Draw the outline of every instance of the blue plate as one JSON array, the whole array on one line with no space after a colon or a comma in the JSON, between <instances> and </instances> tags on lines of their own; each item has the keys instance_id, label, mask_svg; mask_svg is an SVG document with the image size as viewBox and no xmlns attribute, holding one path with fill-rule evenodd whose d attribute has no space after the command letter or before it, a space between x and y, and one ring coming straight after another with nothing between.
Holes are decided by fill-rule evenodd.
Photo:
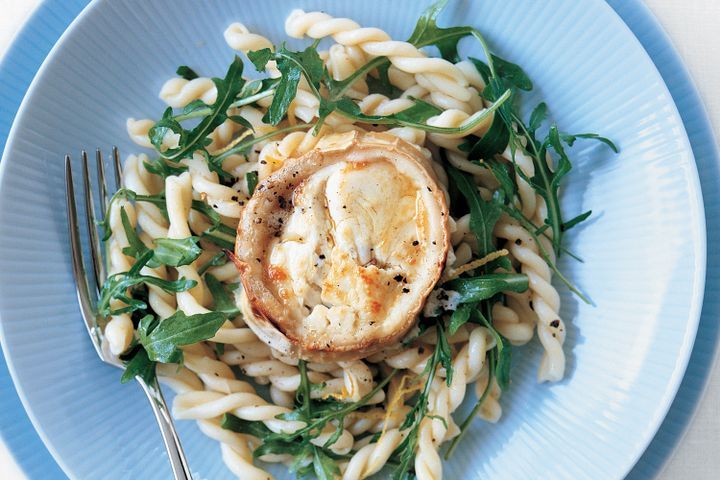
<instances>
[{"instance_id":1,"label":"blue plate","mask_svg":"<svg viewBox=\"0 0 720 480\"><path fill-rule=\"evenodd\" d=\"M716 158L714 150L707 147L708 143L712 146L712 137L707 137L708 133L707 127L706 123L697 128L702 131L705 127L704 133L705 137L704 139L705 143L705 151L699 153L705 154L702 156L698 153L698 149L702 146L702 143L693 145L697 158L698 163L705 174L705 169L709 163L712 168L713 175L704 175L703 178L717 178L715 170L717 166L714 162ZM698 348L702 347L704 341L706 350L705 353L712 352L715 344L714 340L716 339L717 333L716 329L706 333L710 333L710 335L706 337L701 336L699 340ZM644 20L646 27L644 28L649 28L652 33L653 26L651 18L650 20L650 27L647 26L648 16L647 18L647 13L642 11L642 10L636 10L637 14L636 13L638 19L637 22L642 24ZM695 391L699 391L698 385L702 385L704 379L704 375L705 371L703 370L699 376L693 377L696 379L694 383L688 386L692 387L696 387ZM520 409L516 408L508 408L507 416L509 416L521 414ZM697 98L691 96L690 100L686 100L691 104L694 104L695 112L698 108L702 109L697 102ZM484 435L486 436L485 441L493 438L492 436L493 434L491 429L486 429L484 430L491 432ZM517 397L515 397L510 399L511 405L518 403ZM713 236L713 230L709 222L708 234ZM582 324L580 330L584 335L587 330ZM692 88L685 87L684 91L692 93ZM682 83L686 81L686 78L683 77L678 80L678 82ZM47 10L53 4L49 4L41 8ZM630 12L626 11L624 14L627 18L632 12L632 8ZM518 383L527 381L527 379L519 379L515 381ZM678 71L682 74L684 71L680 68L674 71L676 74ZM44 471L45 475L42 478L48 478L48 471ZM535 388L531 391L535 392L539 392L542 390ZM708 279L711 283L713 280L711 274ZM702 313L706 314L708 307L706 303L705 309L707 309ZM711 259L713 254L712 248L709 253L711 255ZM29 70L30 74L34 71L31 67ZM671 416L675 413L675 408L671 412ZM652 466L650 466L646 472L652 470ZM586 338L593 338L589 333ZM572 380L566 385L571 386L572 384ZM686 117L686 125L690 125ZM497 42L503 46L504 48L504 44L502 42ZM545 85L539 82L541 88ZM681 414L680 416L681 420L685 421ZM662 444L667 445L669 442L666 441ZM707 204L708 199L706 197L706 203L708 206L712 204ZM676 91L672 93L676 93L676 101L678 100ZM694 400L688 403L690 404L694 404ZM642 461L638 466L638 467L642 467ZM660 41L666 41L665 39L661 38ZM12 57L8 57L8 62L9 62ZM700 325L702 329L704 324L704 323ZM43 13L42 12L37 14L39 16ZM524 65L527 64L524 62L520 62ZM77 474L83 477L86 475ZM627 5L624 10L628 10ZM385 25L379 20L380 24ZM241 18L236 16L232 18ZM553 106L555 102L550 104ZM711 246L714 242L710 242ZM649 432L650 436L653 432ZM642 476L642 472L638 474ZM143 112L135 112L138 113L145 113ZM705 190L707 196L707 190ZM686 384L688 381L686 378ZM675 404L678 404L677 400ZM640 451L643 449L640 447ZM244 19L248 17L243 17ZM48 44L52 43L50 41ZM520 395L519 393L515 395ZM5 111L5 108L2 110ZM9 441L12 443L12 440ZM560 107L558 104L558 108ZM712 314L713 312L709 312ZM688 374L688 378L690 377ZM193 435L192 433L189 435ZM67 14L70 15L70 13ZM71 14L74 15L74 13ZM592 205L595 206L595 204ZM107 374L107 372L104 373ZM647 439L648 438L646 434ZM660 438L660 436L657 437ZM38 18L40 17L35 17ZM70 18L72 17L67 17ZM530 72L533 73L535 72ZM689 84L684 84L687 85ZM147 112L150 113L152 112ZM701 359L702 361L702 356ZM539 387L542 388L544 387ZM662 436L662 431L661 434Z\"/></svg>"}]
</instances>

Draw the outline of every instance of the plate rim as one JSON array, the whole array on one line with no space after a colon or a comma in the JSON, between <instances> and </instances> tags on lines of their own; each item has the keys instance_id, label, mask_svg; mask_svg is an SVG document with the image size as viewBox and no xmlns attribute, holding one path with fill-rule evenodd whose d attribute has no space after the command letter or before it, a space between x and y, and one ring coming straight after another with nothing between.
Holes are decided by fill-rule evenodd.
<instances>
[{"instance_id":1,"label":"plate rim","mask_svg":"<svg viewBox=\"0 0 720 480\"><path fill-rule=\"evenodd\" d=\"M681 139L682 149L688 151L692 159L689 163L691 170L687 175L695 194L687 196L697 215L697 225L700 235L694 236L694 248L697 254L692 276L694 286L691 297L689 313L680 346L680 351L653 418L641 439L642 446L637 448L632 460L624 471L623 477L629 473L645 452L660 428L672 405L689 364L701 316L707 271L707 230L703 194L699 178L698 166L687 131L674 98L656 64L635 33L616 10L606 0L595 0L597 4L606 9L632 37L632 41L641 52L660 81L660 87L670 100L672 114L682 129ZM52 62L67 40L90 13L104 3L110 3L109 0L91 0L66 28L52 47L39 67L27 89L10 128L0 162L0 188L4 182L8 154L13 148L18 127L25 114L26 107L47 67ZM12 349L6 338L2 312L0 310L0 340L8 369L17 393L35 429L45 446L64 473L72 478L72 471L55 449L38 420L21 385L10 353ZM26 25L33 21L40 11L42 3L27 20ZM8 53L25 27L18 31L6 53ZM694 407L694 414L697 410L697 403ZM650 16L657 22L651 11ZM709 384L706 380L704 388ZM3 64L6 56L1 59ZM661 33L667 34L660 28Z\"/></svg>"}]
</instances>

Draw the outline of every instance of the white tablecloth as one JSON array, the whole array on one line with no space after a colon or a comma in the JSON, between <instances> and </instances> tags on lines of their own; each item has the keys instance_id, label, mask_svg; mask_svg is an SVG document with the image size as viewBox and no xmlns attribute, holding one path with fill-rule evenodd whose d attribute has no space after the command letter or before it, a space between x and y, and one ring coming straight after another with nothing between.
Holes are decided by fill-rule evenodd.
<instances>
[{"instance_id":1,"label":"white tablecloth","mask_svg":"<svg viewBox=\"0 0 720 480\"><path fill-rule=\"evenodd\" d=\"M717 52L720 45L720 0L645 0L668 32L686 63L706 104L716 131L720 124L720 96L717 91L720 86L720 56ZM678 449L668 463L658 480L690 479L695 480L714 480L720 477L720 365L716 362L709 387L689 430ZM0 0L0 57L5 52L13 38L41 0ZM4 444L0 440L0 478L7 480L25 480L25 475L21 472Z\"/></svg>"}]
</instances>

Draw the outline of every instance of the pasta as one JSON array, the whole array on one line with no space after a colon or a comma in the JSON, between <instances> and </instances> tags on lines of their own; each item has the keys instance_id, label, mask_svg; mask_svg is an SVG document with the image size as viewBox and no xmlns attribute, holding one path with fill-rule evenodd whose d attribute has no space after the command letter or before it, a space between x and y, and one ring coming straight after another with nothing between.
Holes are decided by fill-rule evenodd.
<instances>
[{"instance_id":1,"label":"pasta","mask_svg":"<svg viewBox=\"0 0 720 480\"><path fill-rule=\"evenodd\" d=\"M130 118L125 128L135 144L156 150L157 160L143 154L126 157L122 188L110 201L105 228L110 282L103 288L104 348L124 360L131 375L151 375L176 392L172 410L176 419L195 420L201 432L219 443L224 463L240 479L272 479L254 459L290 465L301 475L322 471L327 478L364 479L387 468L398 474L413 471L419 480L442 479L441 447L449 444L450 455L473 417L457 424L457 409L469 396L477 400L473 414L493 424L502 414L500 395L508 386L509 348L530 342L536 333L543 350L537 380L559 382L565 374L565 326L552 276L563 229L555 197L535 185L536 172L554 175L555 136L541 143L505 101L512 86L488 65L485 70L470 61L432 57L414 43L393 40L385 31L321 12L292 11L284 24L288 37L332 40L326 51L307 49L301 58L236 22L223 32L227 44L263 67L269 80L245 95L247 80L238 78L218 79L184 74L166 81L158 95L173 110L200 103L201 108L156 121ZM257 333L255 299L242 287L246 273L231 254L241 220L257 189L273 190L277 175L344 135L368 135L409 146L438 187L437 198L450 206L446 225L448 247L440 279L424 301L422 317L402 340L356 357L316 360L290 354ZM151 332L191 322L194 328L176 333L177 343L158 351ZM194 144L181 121L215 112L217 117ZM139 354L154 365L152 372L133 370ZM491 293L480 296L467 286L481 280ZM235 95L226 104L217 92L234 88ZM487 92L492 83L508 86L508 92ZM126 281L119 290L110 288L118 278ZM424 16L432 21L437 12L431 9ZM400 274L393 281L410 285ZM313 78L312 68L325 73ZM266 384L267 394L256 388Z\"/></svg>"}]
</instances>

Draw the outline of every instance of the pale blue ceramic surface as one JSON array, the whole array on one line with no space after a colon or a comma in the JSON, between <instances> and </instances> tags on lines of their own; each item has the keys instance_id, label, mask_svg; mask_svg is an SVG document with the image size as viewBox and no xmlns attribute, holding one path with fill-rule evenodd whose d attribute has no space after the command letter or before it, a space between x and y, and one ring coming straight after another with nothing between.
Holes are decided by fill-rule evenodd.
<instances>
[{"instance_id":1,"label":"pale blue ceramic surface","mask_svg":"<svg viewBox=\"0 0 720 480\"><path fill-rule=\"evenodd\" d=\"M509 464L505 465L499 464L509 453L518 452L517 448L524 447L526 449L531 446L530 451L527 451L521 456L526 457L544 458L542 449L548 446L548 438L537 438L539 434L545 437L549 434L563 433L561 423L565 423L573 430L569 433L576 433L584 427L581 423L577 423L581 420L574 414L568 418L562 418L563 413L553 406L562 402L574 395L577 401L578 395L582 394L581 399L584 399L588 393L592 393L596 396L602 394L602 390L596 384L593 392L588 392L588 385L581 386L577 384L582 380L582 375L587 373L582 369L587 365L584 363L586 358L588 363L593 363L593 358L596 359L600 356L585 352L586 345L589 344L588 339L590 339L594 342L603 341L605 346L608 347L608 337L613 335L603 334L595 334L587 330L592 330L592 325L588 325L592 318L593 313L588 311L587 315L584 311L579 314L577 324L582 335L574 334L569 340L575 344L574 353L575 360L573 361L577 366L571 380L560 386L548 390L544 387L539 387L533 386L531 378L533 372L529 369L520 367L516 368L515 384L513 386L514 391L509 394L505 402L506 410L506 416L503 422L499 426L491 428L484 426L480 428L480 434L475 436L477 442L475 446L478 450L485 452L483 458L477 458L473 471L484 469L489 472L498 472L497 467L502 469L498 471L504 473L496 476L502 478L511 471L507 469L514 466ZM671 358L660 359L657 364L653 363L649 367L632 363L632 366L639 368L638 375L642 377L632 385L630 389L620 390L616 388L613 393L617 394L619 393L632 397L629 399L620 398L616 395L611 398L610 407L633 408L632 401L639 398L646 403L637 410L638 415L633 415L628 422L621 422L619 417L614 419L608 416L604 419L605 429L600 428L600 432L596 427L592 432L589 431L585 433L591 441L600 442L594 445L595 452L600 448L604 449L600 452L609 459L610 468L617 466L619 461L621 465L613 470L617 470L619 475L623 475L618 469L630 467L632 460L628 457L641 453L643 445L639 445L644 441L649 440L649 435L652 435L653 426L653 422L657 423L661 419L664 412L664 404L671 398L673 388L678 380L683 367L682 361L678 362L677 355ZM665 107L656 109L653 115L643 117L643 119L651 122L645 124L637 133L641 137L640 148L637 152L640 156L645 155L645 161L650 164L654 172L649 175L655 175L654 180L658 179L657 174L664 183L662 187L667 188L668 183L676 183L678 174L685 177L683 178L692 184L692 171L690 159L686 152L682 153L682 148L686 146L682 140L682 127L677 121L677 117L673 118L673 109L666 104ZM577 110L570 112L571 103L559 93L554 91L554 86L540 78L553 79L556 72L551 75L549 71L544 74L537 61L527 60L522 59L523 49L527 53L530 49L523 44L521 39L533 33L541 35L553 27L546 22L542 24L543 28L538 31L533 32L532 21L530 26L526 24L519 25L523 22L518 22L518 28L523 30L527 35L521 35L515 30L511 36L507 33L503 37L501 29L503 24L501 20L499 25L495 25L496 30L490 36L494 43L501 45L500 51L504 53L509 52L513 57L525 66L535 78L543 91L543 95L550 103L556 116L563 125L569 128L576 124L586 127L594 128L596 124L578 114ZM146 478L149 474L146 469L142 474L137 470L124 470L123 468L133 469L134 465L126 465L127 457L123 461L112 463L121 467L109 471L107 470L109 463L88 466L92 459L88 459L85 450L80 448L76 445L66 445L68 437L72 436L67 430L84 428L84 425L76 425L76 422L83 423L83 419L87 422L87 418L92 412L84 412L83 418L77 419L71 415L78 415L77 408L78 405L83 405L80 409L85 408L91 403L87 401L75 403L73 408L73 401L64 401L60 402L54 401L54 406L65 406L69 412L63 415L72 417L65 425L61 425L60 431L56 430L50 434L50 428L41 417L43 417L34 404L32 407L33 412L42 425L51 441L53 440L52 436L59 434L64 436L58 441L64 445L55 445L56 450L60 447L64 450L61 454L66 463L74 460L77 464L77 458L83 458L85 465L79 465L76 469L72 468L76 475L82 478L96 478L92 475L103 477L114 478L118 478L128 473L132 472ZM533 464L534 470L528 470L526 466L520 465L514 468L516 475L525 476L534 474L541 475L543 472L557 476L564 476L574 474L580 479L583 475L592 475L592 471L587 468L603 468L606 474L611 472L606 471L608 466L607 462L598 462L593 465L593 459L588 453L592 454L594 452L588 450L584 452L580 449L577 451L569 451L565 447L563 458L548 457ZM141 417L145 418L149 416L143 409L142 403L137 401L138 395L132 395L137 392L130 392L127 388L123 389L118 389L115 384L116 377L112 372L98 367L98 375L107 375L108 373L112 377L110 382L105 382L105 377L99 377L97 384L93 379L92 395L106 394L115 401L118 397L122 402L122 396L130 394L133 400L126 400L133 402L134 410L143 410ZM680 323L676 318L674 323L670 324L663 324L663 326L668 327L674 324L679 330L671 332L675 339L675 347L679 353L681 349L687 348L691 341L692 333L688 334L689 329L685 328L688 324L687 318L692 315L690 304L685 305L681 305L682 302L674 302L666 298L662 310L669 308L677 315L677 309L688 307L688 312ZM25 381L25 373L19 372L20 382L32 404L30 392L32 388L39 390L44 387L40 383L41 375L46 375L46 378L51 378L55 380L49 388L58 387L59 376L58 371L61 371L61 365L58 365L53 362L53 368L49 369L47 364L37 367L25 367L32 370L31 375L35 375L34 381L32 378ZM651 144L653 140L657 141L657 134L653 132L652 126L661 126L663 129L668 128L667 132L663 135L661 141L666 142L670 142L663 145L663 151L668 155L668 148L678 148L678 157L682 157L679 162L686 164L679 170L673 170L672 175L668 172L666 166L662 164L663 159L653 151ZM245 20L253 27L253 23L247 19L256 18L251 15L251 9L245 9L242 15L219 14L221 22L214 33L210 34L218 38L208 38L209 43L221 47L221 38L219 33L227 21L227 18L236 18ZM589 269L587 265L580 270L574 269L576 273L576 278L582 278L581 282L583 286L591 290L596 301L600 305L596 311L594 321L600 320L606 320L602 311L608 304L600 299L604 295L596 295L592 283L588 281L588 277L584 277L582 270ZM606 445L605 442L615 440L612 438L608 438L608 432L612 433L613 426L621 426L630 431L625 433L624 438L619 438L614 442L626 445L616 456L612 456L612 449L613 445ZM109 444L113 444L113 439L107 437L106 433L96 431L99 429L110 427L113 418L122 418L124 414L119 414L115 409L107 414L110 419L106 419L94 427L98 440ZM701 211L696 207L699 205L691 203L698 198L687 197L687 205L684 212L685 218L690 220L689 223L690 227L702 227L701 222L697 222ZM182 52L182 56L175 58L167 69L166 67L166 74L171 72L174 67L175 63L183 63L188 60L188 55L193 59L191 50L197 49L197 45L193 41L191 45L185 48L179 48L177 52ZM657 377L662 375L663 367L669 374L664 385L665 389L664 393L655 398L655 402L652 401L652 393L648 399L648 392L654 385L656 389L660 383ZM611 131L606 127L604 131L620 139L620 142L624 148L624 156L633 152L633 148L639 148L633 141L623 140L622 132ZM661 84L655 78L655 83L651 83L654 88L649 89L651 95L656 94L652 101L658 101L667 102L669 99ZM582 234L576 242L577 247L582 247L590 241L585 238L587 234L592 238L591 233L599 228L605 220L601 217L599 221ZM702 250L701 246L690 242L683 245L681 241L681 249L687 248L690 253L694 255L693 260L697 262L702 261L702 254L697 250ZM621 37L623 48L623 56L629 57L629 51L633 49L637 50L637 45L632 43L632 37ZM611 165L604 171L600 169L601 175L611 175L615 172L615 168L624 168L624 164L616 163L621 161L623 157L616 159L610 159ZM16 345L12 342L8 352L14 360L13 366L19 371L21 366L22 355L15 356ZM630 55L630 62L626 65L635 67L639 62L641 67L646 67L650 66L646 59ZM585 8L582 12L577 12L574 18L585 19L592 19L605 18L590 15ZM134 113L153 113L152 110L137 110L137 106L133 106L134 110L122 111L119 115L120 119L126 115ZM164 74L156 78L148 78L144 81L152 83L151 90L155 90L164 77ZM6 328L13 325L8 323L8 317L3 309L4 323L4 328L7 335L6 340L11 337L12 328ZM121 423L129 424L121 428L131 428L138 427L131 422L135 421L130 417L138 412L134 411L125 416L126 421ZM467 456L460 455L461 462L454 462L457 464L449 466L450 474L459 472L460 464L464 457L467 462ZM204 64L214 68L212 74L220 70L217 63L208 63L199 61L195 63L188 62L195 66ZM587 180L588 172L597 174L598 166L591 171L586 164L581 164L582 173ZM650 422L644 425L644 429L634 429L633 426L637 426L647 419L637 419L642 414L648 414ZM41 335L41 339L37 342L45 349L49 348L47 344L57 343L46 339L47 335ZM83 136L82 141L103 141L108 135L107 131L103 134L99 134L90 140ZM494 19L502 19L506 22L510 21L507 14L495 14L489 15L488 10L483 13L490 16ZM633 104L633 113L643 115L643 107L648 109L647 105ZM608 161L602 160L605 156L594 150L589 160L596 161ZM205 445L202 441L198 444L195 440L195 436L189 439L192 445L201 452ZM62 228L55 228L56 231L51 233L64 243L64 238ZM681 274L689 272L695 265L688 264L679 266ZM374 23L385 27L392 30L392 26L380 18L376 18ZM63 324L61 321L59 331L63 332L68 329L73 330L74 323ZM202 460L216 461L218 457L216 450L210 447L211 454L209 459L202 458ZM597 208L597 202L593 202L593 206L598 210L604 209L609 212L607 214L611 220L612 208L604 208L607 204ZM191 459L201 472L211 472L214 470L202 470L202 461ZM589 195L598 195L592 193L593 183L601 181L591 178L588 183ZM87 446L88 440L87 432L82 432L86 434L83 440L75 438L75 441ZM156 100L151 100L155 96L150 92L145 92L148 103L157 102ZM151 473L153 466L157 467L158 460L155 458L147 465ZM652 355L653 352L648 352L643 360L647 362L654 362ZM201 16L197 25L205 24L212 19ZM632 440L628 441L628 436L632 434L641 439L632 444ZM138 452L129 451L126 446L122 454L123 456L136 454ZM542 12L527 12L528 18L533 18L538 16ZM488 30L486 22L479 18L476 23ZM631 395L638 384L641 388L641 393L638 395ZM571 188L567 199L569 203L573 202L573 193ZM70 454L66 455L65 451L73 448L77 448L74 455ZM561 443L551 442L556 448L568 439L559 439ZM56 422L61 415L57 412L51 412ZM586 28L582 31L588 35L592 34L592 28ZM118 126L111 126L107 127L114 132L118 131ZM622 26L616 20L614 24L611 20L609 24L618 27ZM565 23L562 28L566 31L573 29ZM608 272L610 266L605 266L604 274L608 275L613 272ZM604 412L617 414L618 410L609 409ZM614 125L614 129L622 129L628 127L620 125ZM80 352L74 354L86 358L86 352ZM70 307L67 317L71 317L75 314ZM593 117L597 122L602 118L598 113ZM81 347L86 347L86 345L74 345L73 347L76 351ZM674 295L680 296L681 293L693 293L693 292L681 292L673 291ZM604 90L609 94L613 94L611 86ZM205 473L211 478L219 478L213 473ZM657 279L657 275L655 271L649 272L653 278ZM518 435L521 435L520 442L527 441L518 447ZM63 334L58 338L68 338L71 333ZM683 200L673 196L673 202L680 202ZM649 382L642 383L647 376L652 376ZM349 5L344 7L342 13L347 13ZM607 15L608 11L599 10L598 13ZM532 395L534 406L527 400ZM262 24L262 16L258 16L258 24ZM1 235L3 248L5 245L5 237ZM601 72L596 78L602 78L602 74L607 74L607 72ZM654 339L653 347L657 348L657 339ZM151 435L150 444L157 439ZM583 63L575 59L575 65L579 65ZM98 390L103 389L107 383L107 392ZM555 405L541 407L541 405L546 405L551 402ZM78 400L71 394L69 400ZM219 63L220 66L225 61L224 56ZM2 266L14 265L5 260L6 264ZM109 138L115 138L116 133L112 133ZM691 274L688 278L698 279L698 274L693 278ZM662 332L654 332L660 337L662 337ZM354 15L354 16L363 20L362 15ZM605 33L604 41L608 40L608 34ZM514 8L513 5L509 5L505 8L509 9ZM583 181L583 175L580 175L579 183ZM572 470L581 466L584 470ZM3 197L3 207L4 209L6 197ZM466 451L474 450L471 445ZM145 458L148 458L147 449L145 451ZM512 43L513 39L517 42L513 47ZM596 69L600 67L596 64L592 67ZM602 268L594 270L595 272L602 271ZM408 11L412 9L406 8L401 11ZM607 28L608 23L606 21L603 25ZM557 68L555 64L551 64L552 68ZM620 68L617 64L611 68ZM7 183L7 171L4 182ZM696 267L693 271L697 274L698 270ZM659 111L662 118L657 118ZM657 172L658 168L666 171ZM602 182L596 187L603 187ZM678 337L677 332L683 332L685 336L681 333ZM178 9L182 12L182 4ZM275 11L283 11L281 7ZM620 63L627 61L625 57ZM7 190L3 187L3 195ZM599 309L601 317L597 317ZM228 50L222 50L226 55ZM639 75L634 70L633 75ZM613 122L608 122L612 128ZM592 358L586 357L586 355L592 355ZM593 383L603 383L596 380ZM630 446L632 451L628 451L628 446ZM108 26L106 24L105 28L107 33ZM48 333L47 326L44 334ZM87 59L84 54L82 60ZM78 332L71 332L74 336ZM641 299L637 299L636 302L641 302ZM567 308L565 312L567 317L568 312ZM595 373L601 372L598 368ZM548 461L547 458L552 458L552 461ZM75 430L77 437L83 435L77 435L77 430ZM158 456L150 454L153 458ZM161 467L158 471L162 471L163 465ZM578 53L576 48L573 53ZM613 106L612 101L607 101ZM677 169L677 164L672 166ZM628 244L623 247L628 249ZM661 202L663 196L659 196ZM654 216L652 220L658 220ZM673 298L673 294L667 296ZM85 372L89 375L93 372ZM558 411L561 417L557 417ZM141 458L138 462L144 462ZM628 463L622 463L624 459ZM594 52L602 50L595 49ZM90 72L89 75L96 75ZM642 217L635 217L639 220ZM215 52L212 54L217 54L220 52ZM601 60L599 65L603 65ZM592 102L592 98L587 100ZM144 106L146 102L140 104ZM47 288L42 291L47 292ZM7 291L3 289L3 294ZM638 317L634 317L636 322ZM591 365L591 367L596 368L596 366ZM562 422L557 422L560 418ZM677 163L678 158L674 159ZM614 361L611 357L610 362ZM121 28L127 28L126 25ZM87 91L86 88L81 91ZM590 108L585 105L584 108ZM674 178L668 178L669 175ZM682 220L673 220L677 222ZM126 438L128 438L124 435L120 435ZM589 22L593 24L597 22ZM407 30L407 26L403 31ZM534 63L534 67L530 65ZM625 73L627 76L627 68ZM582 84L582 80L578 83ZM33 142L37 142L36 138ZM49 160L46 158L44 162ZM23 222L19 222L21 226ZM590 259L587 263L591 263ZM58 340L54 338L50 340ZM29 343L26 339L25 343ZM671 344L668 348L672 348ZM523 402L527 404L523 406ZM108 458L107 462L111 462ZM41 130L37 128L34 130ZM627 309L631 308L626 306Z\"/></svg>"}]
</instances>

